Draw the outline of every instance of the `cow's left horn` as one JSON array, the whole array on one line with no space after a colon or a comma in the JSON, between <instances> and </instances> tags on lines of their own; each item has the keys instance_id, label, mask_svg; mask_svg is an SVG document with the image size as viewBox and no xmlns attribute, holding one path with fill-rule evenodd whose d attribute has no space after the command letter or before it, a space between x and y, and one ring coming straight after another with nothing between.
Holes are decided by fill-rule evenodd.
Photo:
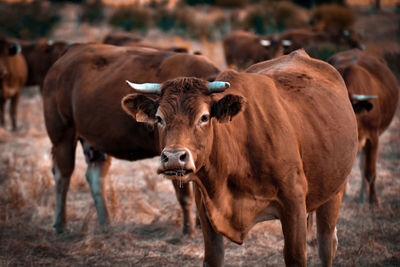
<instances>
[{"instance_id":1,"label":"cow's left horn","mask_svg":"<svg viewBox=\"0 0 400 267\"><path fill-rule=\"evenodd\" d=\"M130 87L131 87L137 91L139 92L153 94L161 94L161 84L157 83L147 83L139 84L133 83L127 80L126 81Z\"/></svg>"},{"instance_id":2,"label":"cow's left horn","mask_svg":"<svg viewBox=\"0 0 400 267\"><path fill-rule=\"evenodd\" d=\"M208 87L208 91L211 93L220 92L226 91L224 90L230 87L230 83L229 82L219 81L213 81L215 82L210 82L207 87Z\"/></svg>"},{"instance_id":3,"label":"cow's left horn","mask_svg":"<svg viewBox=\"0 0 400 267\"><path fill-rule=\"evenodd\" d=\"M353 100L363 101L377 98L377 96L375 95L364 95L352 94L351 97L352 101Z\"/></svg>"}]
</instances>

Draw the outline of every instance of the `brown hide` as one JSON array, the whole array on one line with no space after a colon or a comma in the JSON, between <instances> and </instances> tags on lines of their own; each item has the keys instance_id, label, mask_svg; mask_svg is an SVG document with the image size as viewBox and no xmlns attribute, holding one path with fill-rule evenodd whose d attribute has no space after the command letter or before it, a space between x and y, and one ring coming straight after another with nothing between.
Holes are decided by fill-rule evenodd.
<instances>
[{"instance_id":1,"label":"brown hide","mask_svg":"<svg viewBox=\"0 0 400 267\"><path fill-rule=\"evenodd\" d=\"M362 110L356 114L358 126L359 142L359 149L363 148L363 152L368 157L361 160L364 167L364 178L368 180L371 185L370 194L370 202L377 202L374 185L376 173L376 161L379 135L388 127L394 116L398 102L399 94L399 88L395 77L383 61L371 56L360 50L356 49L335 54L327 61L334 66L342 75L347 86L349 97L353 94L364 95L372 95L378 98L367 101L372 104L372 110ZM351 101L356 105L358 101Z\"/></svg>"},{"instance_id":2,"label":"brown hide","mask_svg":"<svg viewBox=\"0 0 400 267\"><path fill-rule=\"evenodd\" d=\"M107 44L119 46L122 46L126 44L127 43L133 43L142 41L142 38L128 33L122 32L118 32L116 33L110 33L105 36L102 42L102 43Z\"/></svg>"},{"instance_id":3,"label":"brown hide","mask_svg":"<svg viewBox=\"0 0 400 267\"><path fill-rule=\"evenodd\" d=\"M272 36L259 36L252 33L239 30L240 31L235 31L227 35L224 39L223 44L226 62L228 66L233 66L240 70L244 70L251 65L262 61L271 59L276 57L282 55L282 47L279 42L275 41ZM260 40L267 40L271 42L270 46L265 47L260 44Z\"/></svg>"},{"instance_id":4,"label":"brown hide","mask_svg":"<svg viewBox=\"0 0 400 267\"><path fill-rule=\"evenodd\" d=\"M254 224L261 221L280 218L285 239L285 261L287 265L306 265L306 213L317 210L318 237L323 264L330 266L334 251L333 235L341 199L341 192L354 162L357 151L357 128L356 119L349 100L345 84L339 73L329 64L311 58L302 50L278 58L253 65L244 73L224 71L215 80L229 82L230 87L223 92L209 94L206 81L192 78L179 78L162 84L161 96L148 106L159 106L150 116L157 120L162 151L159 172L176 181L194 181L202 194L197 198L205 245L205 265L221 265L223 256L222 240L213 230L240 244ZM122 104L127 112L134 117L138 107L128 107L126 103L139 96L132 94L125 97ZM208 219L204 220L203 213Z\"/></svg>"},{"instance_id":5,"label":"brown hide","mask_svg":"<svg viewBox=\"0 0 400 267\"><path fill-rule=\"evenodd\" d=\"M47 41L43 40L38 42L32 43L22 43L22 53L26 60L28 67L28 79L26 85L29 86L39 85L41 87L48 70L52 65L61 55L64 51L68 45L66 42L59 41L55 42Z\"/></svg>"},{"instance_id":6,"label":"brown hide","mask_svg":"<svg viewBox=\"0 0 400 267\"><path fill-rule=\"evenodd\" d=\"M163 47L152 45L144 41L139 37L137 37L127 33L110 33L103 39L102 43L107 44L109 44L119 46L125 46L141 48L147 48L165 51L170 51L180 53L187 53L190 51L185 47Z\"/></svg>"},{"instance_id":7,"label":"brown hide","mask_svg":"<svg viewBox=\"0 0 400 267\"><path fill-rule=\"evenodd\" d=\"M96 44L91 45L78 45L73 47L52 67L47 76L43 93L44 107L46 126L50 137L53 144L57 143L63 134L62 129L70 125L74 126L77 136L83 137L96 149L118 158L134 160L157 155L159 151L158 144L152 128L131 120L123 111L120 104L122 97L132 91L124 81L128 80L140 83L149 81L154 82L160 82L179 76L191 76L207 79L215 78L219 71L213 63L204 57L185 54L157 51L149 51L140 49Z\"/></svg>"},{"instance_id":8,"label":"brown hide","mask_svg":"<svg viewBox=\"0 0 400 267\"><path fill-rule=\"evenodd\" d=\"M25 60L22 54L18 50L16 43L11 43L7 40L3 39L0 39L0 125L4 125L4 106L5 102L9 99L11 100L10 113L12 124L12 129L16 131L16 111L19 97L21 90L25 83L27 78L27 68Z\"/></svg>"}]
</instances>

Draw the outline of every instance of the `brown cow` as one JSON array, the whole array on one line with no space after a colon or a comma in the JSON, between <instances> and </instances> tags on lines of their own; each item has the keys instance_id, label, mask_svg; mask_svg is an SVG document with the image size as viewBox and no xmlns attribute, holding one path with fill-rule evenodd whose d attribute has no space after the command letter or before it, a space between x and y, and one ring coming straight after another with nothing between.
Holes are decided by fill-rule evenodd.
<instances>
[{"instance_id":1,"label":"brown cow","mask_svg":"<svg viewBox=\"0 0 400 267\"><path fill-rule=\"evenodd\" d=\"M62 54L65 50L69 43L62 41L55 41L57 42L43 40L38 42L22 43L22 53L26 60L28 68L28 77L27 81L26 86L34 86L38 85L41 89L46 73L52 65Z\"/></svg>"},{"instance_id":2,"label":"brown cow","mask_svg":"<svg viewBox=\"0 0 400 267\"><path fill-rule=\"evenodd\" d=\"M378 204L378 199L375 188L376 174L376 163L378 155L378 149L379 137L387 128L392 120L397 106L399 94L399 88L395 77L384 62L357 49L353 49L345 52L337 53L328 60L342 75L347 86L349 95L357 117L359 138L359 149L361 149L361 158L360 163L362 174L362 185L360 191L360 202L364 202L364 194L366 182L369 186L369 202ZM368 94L376 99L368 99Z\"/></svg>"},{"instance_id":3,"label":"brown cow","mask_svg":"<svg viewBox=\"0 0 400 267\"><path fill-rule=\"evenodd\" d=\"M4 107L5 103L9 98L11 102L10 107L10 115L12 126L12 131L16 131L17 127L17 107L21 90L25 83L27 78L27 68L25 60L22 54L20 45L16 42L12 42L2 38L0 38L0 126L4 126L5 121L4 114Z\"/></svg>"},{"instance_id":4,"label":"brown cow","mask_svg":"<svg viewBox=\"0 0 400 267\"><path fill-rule=\"evenodd\" d=\"M243 70L255 63L274 58L283 54L282 47L279 42L274 39L273 36L266 36L262 37L252 33L240 30L227 34L223 40L223 44L226 62L229 67L238 69L239 70Z\"/></svg>"},{"instance_id":5,"label":"brown cow","mask_svg":"<svg viewBox=\"0 0 400 267\"><path fill-rule=\"evenodd\" d=\"M57 206L55 228L57 233L62 232L66 222L65 200L71 175L74 168L75 149L78 138L82 143L88 167L86 175L97 210L100 224L107 224L109 220L106 205L104 199L104 180L110 164L110 156L121 159L134 160L152 157L160 154L157 135L153 128L134 121L122 110L120 103L123 96L130 92L124 81L128 79L140 82L149 81L160 82L180 76L191 76L206 79L214 79L220 70L210 61L202 56L127 47L121 47L99 44L88 44L86 45L74 45L52 66L46 77L43 89L44 114L47 131L52 143L53 167L56 183ZM179 182L174 184L178 199L182 207L184 216L183 232L191 235L195 233L194 225L191 215L192 194L190 187L186 184L179 188Z\"/></svg>"},{"instance_id":6,"label":"brown cow","mask_svg":"<svg viewBox=\"0 0 400 267\"><path fill-rule=\"evenodd\" d=\"M168 47L163 47L152 45L144 41L139 37L135 36L131 34L122 32L123 33L111 33L107 35L106 36L101 43L105 44L109 44L119 46L125 46L136 47L149 48L166 51L170 51L180 53L187 53L190 51L185 47L174 47L176 46Z\"/></svg>"},{"instance_id":7,"label":"brown cow","mask_svg":"<svg viewBox=\"0 0 400 267\"><path fill-rule=\"evenodd\" d=\"M175 181L194 181L196 188L196 203L199 211L205 246L204 266L222 266L224 259L223 235L235 242L241 244L252 226L258 222L274 219L280 219L284 236L284 254L286 265L306 266L306 213L316 211L319 254L324 266L330 266L338 244L335 231L342 194L347 177L352 168L357 150L357 124L347 93L346 87L339 73L329 64L311 58L303 51L296 51L289 55L254 65L244 73L225 71L217 77L218 83L195 78L180 78L168 81L161 85L151 84L153 94L148 99L146 91L142 89L145 85L129 84L137 91L123 98L122 103L124 110L138 121L157 124L161 149L161 160L158 172ZM153 97L155 92L161 95L157 98Z\"/></svg>"},{"instance_id":8,"label":"brown cow","mask_svg":"<svg viewBox=\"0 0 400 267\"><path fill-rule=\"evenodd\" d=\"M282 45L284 50L284 54L288 54L295 50L303 48L306 49L311 47L320 45L322 43L329 43L333 44L337 46L343 46L351 48L361 48L362 46L360 41L360 37L353 31L344 31L340 33L331 33L310 28L304 29L291 29L284 32L280 35L278 40Z\"/></svg>"}]
</instances>

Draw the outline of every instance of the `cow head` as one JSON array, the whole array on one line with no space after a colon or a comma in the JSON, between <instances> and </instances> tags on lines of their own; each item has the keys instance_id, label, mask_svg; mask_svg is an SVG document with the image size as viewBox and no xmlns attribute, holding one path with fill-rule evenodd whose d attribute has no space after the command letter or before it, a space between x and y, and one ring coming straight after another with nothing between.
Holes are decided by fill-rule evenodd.
<instances>
[{"instance_id":1,"label":"cow head","mask_svg":"<svg viewBox=\"0 0 400 267\"><path fill-rule=\"evenodd\" d=\"M10 56L13 56L21 52L21 46L16 42L10 42L6 40L2 39L0 39L0 78L2 78L8 74L7 67L6 58Z\"/></svg>"},{"instance_id":2,"label":"cow head","mask_svg":"<svg viewBox=\"0 0 400 267\"><path fill-rule=\"evenodd\" d=\"M221 81L209 82L201 79L193 78L178 78L161 84L139 84L127 83L137 92L125 96L122 101L122 109L138 121L157 125L161 152L159 172L171 179L177 179L185 182L190 180L191 173L195 173L205 165L211 152L213 141L213 129L215 124L228 122L244 108L245 98L239 95L227 94L220 94L231 84Z\"/></svg>"},{"instance_id":3,"label":"cow head","mask_svg":"<svg viewBox=\"0 0 400 267\"><path fill-rule=\"evenodd\" d=\"M373 108L373 104L371 101L372 99L376 99L378 97L374 95L367 95L351 94L350 97L351 102L355 113L358 114L362 113L364 111L369 111Z\"/></svg>"}]
</instances>

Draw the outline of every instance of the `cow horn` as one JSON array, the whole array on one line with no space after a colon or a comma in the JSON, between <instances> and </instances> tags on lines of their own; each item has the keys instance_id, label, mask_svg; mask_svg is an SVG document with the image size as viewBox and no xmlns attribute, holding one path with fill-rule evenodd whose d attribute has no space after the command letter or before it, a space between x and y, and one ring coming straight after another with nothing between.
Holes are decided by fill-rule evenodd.
<instances>
[{"instance_id":1,"label":"cow horn","mask_svg":"<svg viewBox=\"0 0 400 267\"><path fill-rule=\"evenodd\" d=\"M364 95L352 94L351 97L352 101L353 100L363 101L377 98L377 96L375 95Z\"/></svg>"},{"instance_id":2,"label":"cow horn","mask_svg":"<svg viewBox=\"0 0 400 267\"><path fill-rule=\"evenodd\" d=\"M219 81L213 81L215 82L210 82L207 87L209 92L211 93L218 92L222 92L226 89L230 87L230 83L229 82Z\"/></svg>"},{"instance_id":3,"label":"cow horn","mask_svg":"<svg viewBox=\"0 0 400 267\"><path fill-rule=\"evenodd\" d=\"M260 44L263 46L270 46L271 45L271 41L269 40L260 40Z\"/></svg>"},{"instance_id":4,"label":"cow horn","mask_svg":"<svg viewBox=\"0 0 400 267\"><path fill-rule=\"evenodd\" d=\"M127 80L126 81L130 87L131 87L137 91L139 92L153 94L161 94L161 84L157 83L147 83L139 84L133 83Z\"/></svg>"},{"instance_id":5,"label":"cow horn","mask_svg":"<svg viewBox=\"0 0 400 267\"><path fill-rule=\"evenodd\" d=\"M292 41L288 40L282 40L282 45L285 46L291 46L292 45Z\"/></svg>"}]
</instances>

